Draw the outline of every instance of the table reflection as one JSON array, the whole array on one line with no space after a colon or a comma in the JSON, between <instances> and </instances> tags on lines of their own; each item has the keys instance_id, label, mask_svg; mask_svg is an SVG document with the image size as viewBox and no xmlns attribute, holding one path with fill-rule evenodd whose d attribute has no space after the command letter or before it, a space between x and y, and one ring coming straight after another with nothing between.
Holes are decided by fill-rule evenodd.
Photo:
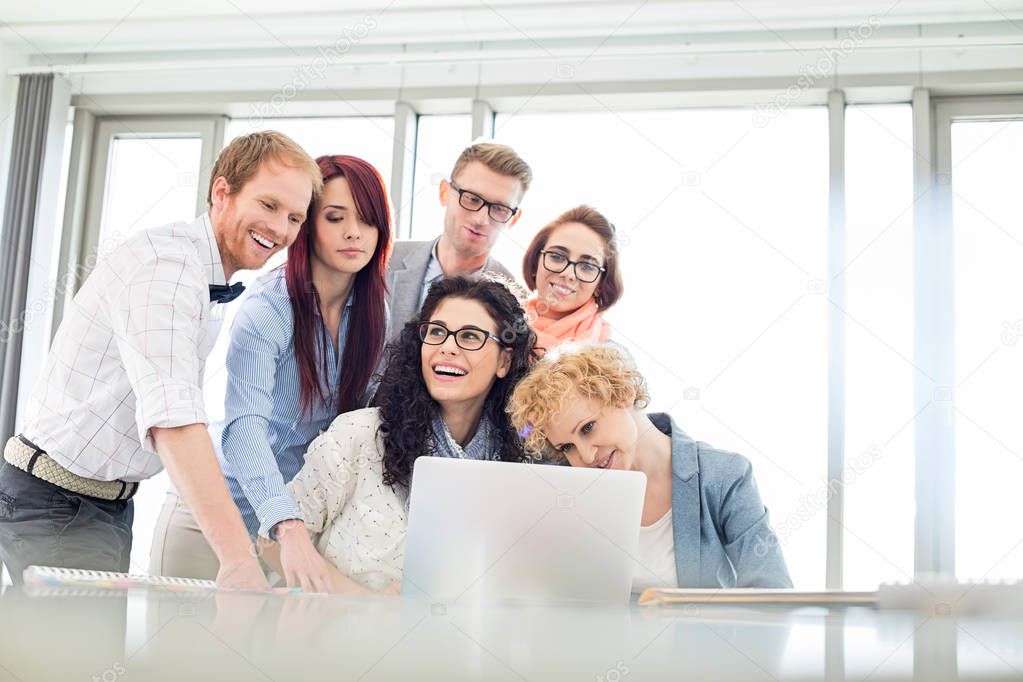
<instances>
[{"instance_id":1,"label":"table reflection","mask_svg":"<svg viewBox=\"0 0 1023 682\"><path fill-rule=\"evenodd\" d=\"M186 595L136 589L128 593L27 595L11 587L0 597L0 679L41 680L255 680L462 680L631 680L910 679L1023 679L1023 620L952 616L856 607L745 607L708 605L669 607L602 607L511 605L482 608L397 598L221 593Z\"/></svg>"}]
</instances>

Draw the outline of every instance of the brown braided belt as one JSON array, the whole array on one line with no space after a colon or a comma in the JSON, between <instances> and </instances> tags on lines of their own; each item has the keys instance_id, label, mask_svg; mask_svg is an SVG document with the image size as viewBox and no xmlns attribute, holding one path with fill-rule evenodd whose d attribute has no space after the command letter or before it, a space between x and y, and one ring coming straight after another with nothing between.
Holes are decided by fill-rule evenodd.
<instances>
[{"instance_id":1,"label":"brown braided belt","mask_svg":"<svg viewBox=\"0 0 1023 682\"><path fill-rule=\"evenodd\" d=\"M129 482L120 480L102 481L82 477L69 471L55 461L45 452L20 435L9 439L4 449L4 459L10 464L35 477L68 491L109 501L128 500L134 495L138 487L138 482Z\"/></svg>"}]
</instances>

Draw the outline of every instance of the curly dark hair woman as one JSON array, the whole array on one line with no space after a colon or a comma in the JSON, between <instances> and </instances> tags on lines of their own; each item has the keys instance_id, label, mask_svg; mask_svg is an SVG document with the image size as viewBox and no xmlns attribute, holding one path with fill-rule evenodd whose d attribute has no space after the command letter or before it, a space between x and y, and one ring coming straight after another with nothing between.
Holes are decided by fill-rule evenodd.
<instances>
[{"instance_id":1,"label":"curly dark hair woman","mask_svg":"<svg viewBox=\"0 0 1023 682\"><path fill-rule=\"evenodd\" d=\"M431 287L418 317L408 322L387 350L387 365L374 403L379 406L384 450L383 481L394 488L409 489L414 460L423 455L482 457L515 462L525 459L521 442L505 410L509 397L534 360L535 335L528 325L522 305L505 284L490 279L458 277L439 281ZM498 351L496 368L484 364L488 344ZM463 452L451 452L451 442L470 441ZM437 425L442 419L450 438L445 438L444 429Z\"/></svg>"},{"instance_id":2,"label":"curly dark hair woman","mask_svg":"<svg viewBox=\"0 0 1023 682\"><path fill-rule=\"evenodd\" d=\"M407 520L407 504L414 462L420 455L519 462L526 457L505 408L513 389L532 366L535 338L518 299L503 282L484 279L453 278L433 284L418 318L408 323L388 349L389 361L373 407L342 413L308 446L302 468L286 487L301 514L306 530L318 537L316 548L333 567L323 589L330 592L394 591L402 577ZM263 556L274 566L272 543Z\"/></svg>"}]
</instances>

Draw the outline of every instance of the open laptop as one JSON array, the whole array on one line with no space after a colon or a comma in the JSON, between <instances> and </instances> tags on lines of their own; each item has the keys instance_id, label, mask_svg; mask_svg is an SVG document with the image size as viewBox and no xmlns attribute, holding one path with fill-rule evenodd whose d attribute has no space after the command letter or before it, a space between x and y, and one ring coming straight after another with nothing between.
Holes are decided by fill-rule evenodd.
<instances>
[{"instance_id":1,"label":"open laptop","mask_svg":"<svg viewBox=\"0 0 1023 682\"><path fill-rule=\"evenodd\" d=\"M420 457L414 462L402 595L429 599L434 602L455 605L474 603L628 603L646 483L646 475L636 472L430 457Z\"/></svg>"}]
</instances>

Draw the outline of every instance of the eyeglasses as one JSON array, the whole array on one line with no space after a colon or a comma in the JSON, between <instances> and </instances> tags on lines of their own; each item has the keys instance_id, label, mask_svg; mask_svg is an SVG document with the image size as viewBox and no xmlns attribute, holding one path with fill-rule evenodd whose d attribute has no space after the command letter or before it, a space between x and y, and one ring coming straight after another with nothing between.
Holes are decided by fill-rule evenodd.
<instances>
[{"instance_id":1,"label":"eyeglasses","mask_svg":"<svg viewBox=\"0 0 1023 682\"><path fill-rule=\"evenodd\" d=\"M543 250L543 267L553 273L563 273L570 265L574 267L575 278L584 283L593 283L602 273L606 272L606 268L587 261L573 261L560 252Z\"/></svg>"},{"instance_id":2,"label":"eyeglasses","mask_svg":"<svg viewBox=\"0 0 1023 682\"><path fill-rule=\"evenodd\" d=\"M488 201L473 192L461 188L453 181L449 181L450 185L458 192L460 206L470 211L476 212L487 206L489 217L497 222L504 223L508 222L517 212L519 208L512 208L502 204Z\"/></svg>"},{"instance_id":3,"label":"eyeglasses","mask_svg":"<svg viewBox=\"0 0 1023 682\"><path fill-rule=\"evenodd\" d=\"M430 322L419 325L419 333L421 341L428 345L443 345L449 336L454 336L456 345L464 350L473 351L481 349L485 344L488 338L492 339L500 345L504 345L502 341L496 336L487 331L474 326L466 326L454 331L450 330L440 322Z\"/></svg>"}]
</instances>

